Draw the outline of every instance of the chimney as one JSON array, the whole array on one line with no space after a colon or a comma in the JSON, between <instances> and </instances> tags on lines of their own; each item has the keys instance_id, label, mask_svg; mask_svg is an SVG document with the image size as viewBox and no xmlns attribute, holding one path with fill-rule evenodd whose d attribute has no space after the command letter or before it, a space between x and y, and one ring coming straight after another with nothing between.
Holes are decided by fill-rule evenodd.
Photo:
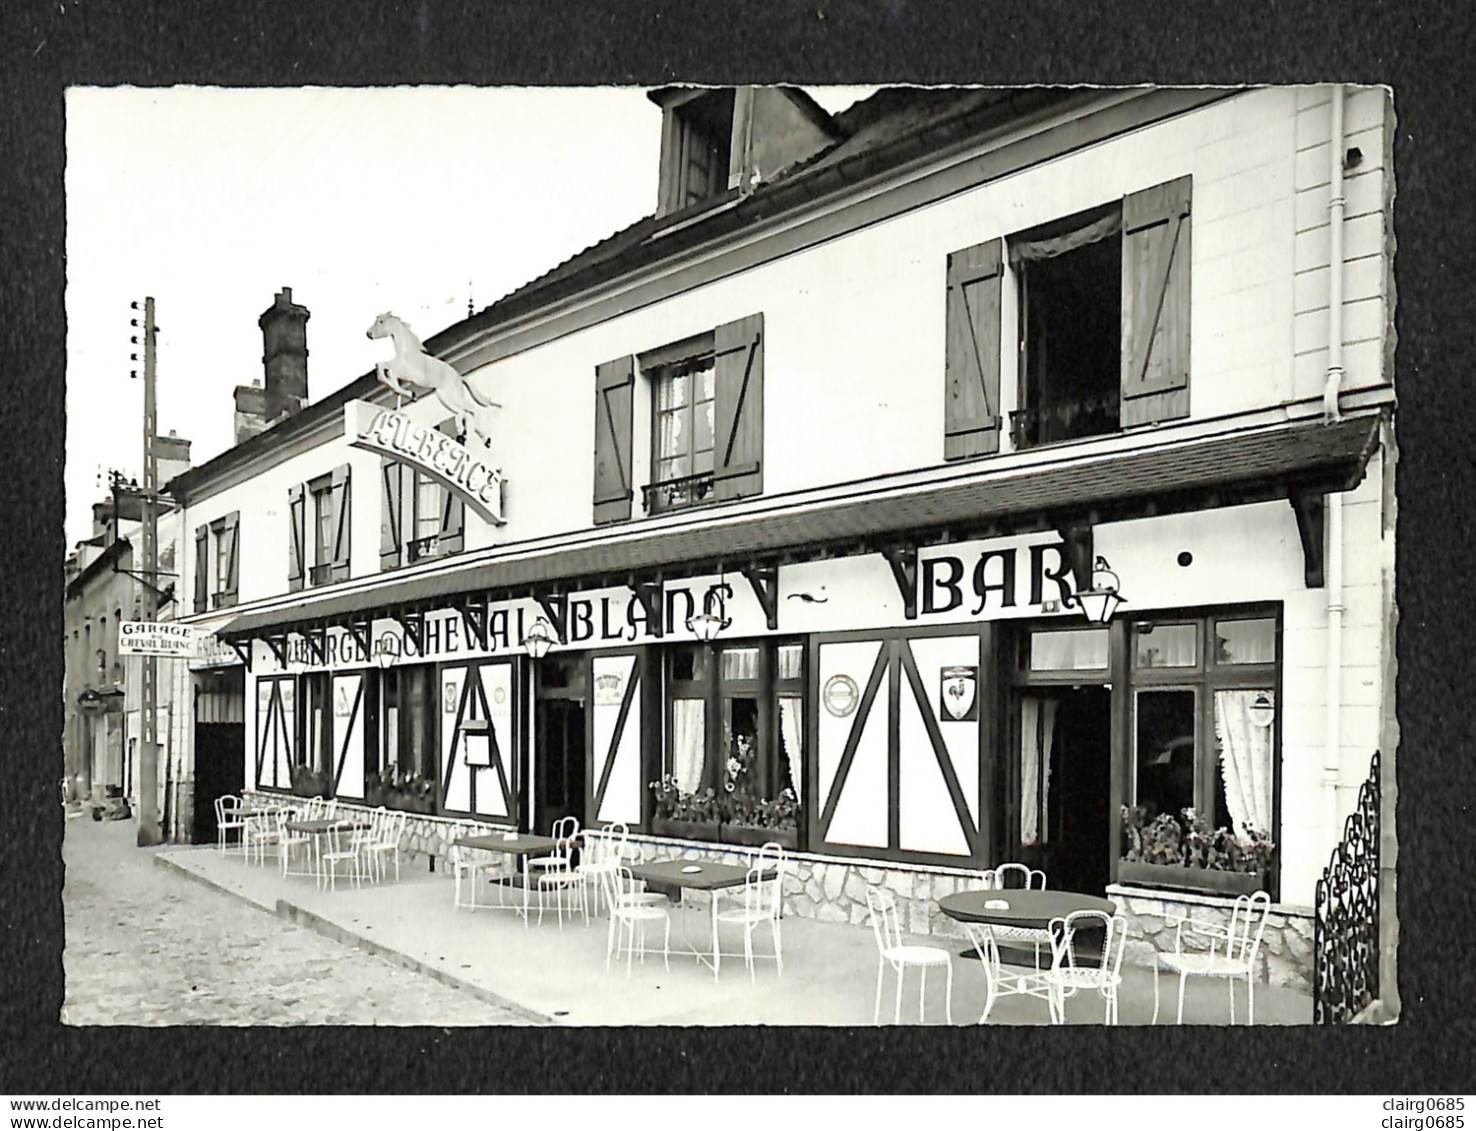
<instances>
[{"instance_id":1,"label":"chimney","mask_svg":"<svg viewBox=\"0 0 1476 1131\"><path fill-rule=\"evenodd\" d=\"M291 288L285 286L275 297L274 304L261 314L258 323L263 333L265 385L258 378L249 386L238 386L235 391L235 443L239 444L298 411L308 403L306 323L310 316L308 309L293 302Z\"/></svg>"},{"instance_id":2,"label":"chimney","mask_svg":"<svg viewBox=\"0 0 1476 1131\"><path fill-rule=\"evenodd\" d=\"M171 429L167 437L156 437L154 447L157 464L157 479L161 489L165 488L172 479L190 469L190 441L178 437L176 431Z\"/></svg>"}]
</instances>

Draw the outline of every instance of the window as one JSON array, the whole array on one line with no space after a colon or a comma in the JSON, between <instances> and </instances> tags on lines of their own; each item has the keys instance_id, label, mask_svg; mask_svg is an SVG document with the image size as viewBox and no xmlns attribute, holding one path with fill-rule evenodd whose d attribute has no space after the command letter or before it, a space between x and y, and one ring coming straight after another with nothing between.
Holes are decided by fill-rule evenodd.
<instances>
[{"instance_id":1,"label":"window","mask_svg":"<svg viewBox=\"0 0 1476 1131\"><path fill-rule=\"evenodd\" d=\"M289 489L289 590L303 589L304 582L315 586L348 579L351 523L350 467L343 465L305 485L295 485Z\"/></svg>"},{"instance_id":2,"label":"window","mask_svg":"<svg viewBox=\"0 0 1476 1131\"><path fill-rule=\"evenodd\" d=\"M1010 414L1012 443L1017 449L1111 433L1127 427L1188 416L1191 178L1184 177L1075 215L952 253L947 260L945 459L969 458L999 451L1002 287L1007 272L1013 276L1017 293L1019 377L1016 409Z\"/></svg>"},{"instance_id":3,"label":"window","mask_svg":"<svg viewBox=\"0 0 1476 1131\"><path fill-rule=\"evenodd\" d=\"M397 768L402 775L421 775L432 780L436 778L435 733L435 669L433 665L412 665L391 668L382 672L380 696L380 769Z\"/></svg>"},{"instance_id":4,"label":"window","mask_svg":"<svg viewBox=\"0 0 1476 1131\"><path fill-rule=\"evenodd\" d=\"M676 92L665 106L660 176L660 197L658 214L664 215L724 194L729 187L735 95L731 90Z\"/></svg>"},{"instance_id":5,"label":"window","mask_svg":"<svg viewBox=\"0 0 1476 1131\"><path fill-rule=\"evenodd\" d=\"M301 708L296 721L300 728L296 750L296 764L304 766L331 784L335 768L334 764L332 736L331 672L314 672L300 675L300 696Z\"/></svg>"},{"instance_id":6,"label":"window","mask_svg":"<svg viewBox=\"0 0 1476 1131\"><path fill-rule=\"evenodd\" d=\"M1278 628L1275 616L1235 613L1162 622L1139 622L1131 626L1132 698L1132 799L1148 821L1163 813L1178 814L1191 807L1215 828L1231 829L1243 840L1251 830L1275 838L1276 692L1278 681Z\"/></svg>"},{"instance_id":7,"label":"window","mask_svg":"<svg viewBox=\"0 0 1476 1131\"><path fill-rule=\"evenodd\" d=\"M755 314L656 350L602 364L596 370L594 520L598 524L631 518L634 491L633 426L638 383L642 402L649 398L652 435L649 478L641 494L647 515L703 503L735 499L762 493L764 334L762 314Z\"/></svg>"},{"instance_id":8,"label":"window","mask_svg":"<svg viewBox=\"0 0 1476 1131\"><path fill-rule=\"evenodd\" d=\"M210 608L224 608L237 604L239 568L239 512L232 513L196 529L196 536L194 612L203 612Z\"/></svg>"},{"instance_id":9,"label":"window","mask_svg":"<svg viewBox=\"0 0 1476 1131\"><path fill-rule=\"evenodd\" d=\"M390 569L428 559L459 553L464 548L466 507L463 499L433 476L398 461L384 460L381 466L382 491L380 556L382 569ZM455 435L455 419L441 423L438 430L449 435Z\"/></svg>"},{"instance_id":10,"label":"window","mask_svg":"<svg viewBox=\"0 0 1476 1131\"><path fill-rule=\"evenodd\" d=\"M721 645L684 644L665 649L667 720L661 776L672 779L679 794L690 797L710 790L717 799L711 821L734 828L721 834L725 840L742 839L741 829L757 829L797 838L799 801L803 782L802 760L805 683L803 644L765 641Z\"/></svg>"}]
</instances>

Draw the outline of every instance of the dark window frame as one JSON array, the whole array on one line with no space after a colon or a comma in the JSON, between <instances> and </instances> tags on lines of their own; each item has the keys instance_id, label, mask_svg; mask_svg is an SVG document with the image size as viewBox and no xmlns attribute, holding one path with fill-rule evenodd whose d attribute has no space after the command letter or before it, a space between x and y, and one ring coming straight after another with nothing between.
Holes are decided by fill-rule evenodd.
<instances>
[{"instance_id":1,"label":"dark window frame","mask_svg":"<svg viewBox=\"0 0 1476 1131\"><path fill-rule=\"evenodd\" d=\"M715 502L716 420L717 382L714 329L637 356L638 370L648 392L650 404L649 481L643 492L645 513L653 515L711 505ZM689 377L685 406L679 410L686 422L687 440L684 453L664 457L661 449L662 417L668 414L660 408L662 386L679 376ZM696 376L705 372L711 374L712 397L702 402L712 404L712 446L707 449L708 467L702 470L695 469L695 410L698 400L695 396ZM689 462L687 475L663 480L660 469L664 459L678 458L684 454Z\"/></svg>"}]
</instances>

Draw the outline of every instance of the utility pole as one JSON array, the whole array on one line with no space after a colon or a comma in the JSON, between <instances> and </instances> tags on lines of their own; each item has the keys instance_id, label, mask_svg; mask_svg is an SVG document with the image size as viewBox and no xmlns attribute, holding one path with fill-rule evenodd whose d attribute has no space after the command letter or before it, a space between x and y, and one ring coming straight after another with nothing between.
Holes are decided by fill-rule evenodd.
<instances>
[{"instance_id":1,"label":"utility pole","mask_svg":"<svg viewBox=\"0 0 1476 1131\"><path fill-rule=\"evenodd\" d=\"M143 309L144 380L143 453L144 472L142 498L143 573L148 582L142 587L142 620L152 622L156 616L157 548L157 519L155 501L158 486L155 442L157 429L155 387L156 368L154 298L146 297ZM157 731L157 656L145 654L143 661L141 708L143 719L140 758L138 847L155 846L162 842L158 805L159 749Z\"/></svg>"}]
</instances>

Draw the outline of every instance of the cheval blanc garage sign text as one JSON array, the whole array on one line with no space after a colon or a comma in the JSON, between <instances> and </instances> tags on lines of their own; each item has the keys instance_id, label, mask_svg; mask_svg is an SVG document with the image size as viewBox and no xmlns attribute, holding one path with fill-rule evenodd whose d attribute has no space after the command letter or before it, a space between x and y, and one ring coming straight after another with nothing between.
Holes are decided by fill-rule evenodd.
<instances>
[{"instance_id":1,"label":"cheval blanc garage sign text","mask_svg":"<svg viewBox=\"0 0 1476 1131\"><path fill-rule=\"evenodd\" d=\"M405 413L380 407L365 401L354 400L345 405L345 433L350 446L380 453L423 470L456 491L476 513L489 522L502 525L502 471L491 467L471 449L436 429L416 425Z\"/></svg>"}]
</instances>

